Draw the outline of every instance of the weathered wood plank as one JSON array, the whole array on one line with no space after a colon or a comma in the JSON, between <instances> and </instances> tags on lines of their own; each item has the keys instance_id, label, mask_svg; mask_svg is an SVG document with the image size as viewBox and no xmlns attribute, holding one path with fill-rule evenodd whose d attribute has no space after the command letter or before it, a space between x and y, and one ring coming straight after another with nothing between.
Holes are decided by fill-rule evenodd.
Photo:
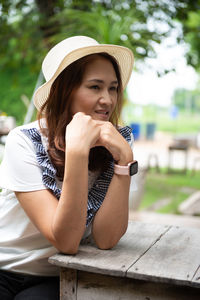
<instances>
[{"instance_id":1,"label":"weathered wood plank","mask_svg":"<svg viewBox=\"0 0 200 300\"><path fill-rule=\"evenodd\" d=\"M192 282L194 285L198 284L196 285L200 286L200 263L199 265L194 275L193 274Z\"/></svg>"},{"instance_id":2,"label":"weathered wood plank","mask_svg":"<svg viewBox=\"0 0 200 300\"><path fill-rule=\"evenodd\" d=\"M50 257L49 256L48 262L54 265L61 267L68 267L68 264L71 259L72 256L71 255L61 254L63 253L59 253L54 255Z\"/></svg>"},{"instance_id":3,"label":"weathered wood plank","mask_svg":"<svg viewBox=\"0 0 200 300\"><path fill-rule=\"evenodd\" d=\"M63 300L77 300L77 271L72 269L61 269L60 276L60 299Z\"/></svg>"},{"instance_id":4,"label":"weathered wood plank","mask_svg":"<svg viewBox=\"0 0 200 300\"><path fill-rule=\"evenodd\" d=\"M191 228L173 227L159 240L129 269L127 273L127 277L136 278L146 280L165 282L176 284L187 285L191 285L195 286L200 287L200 283L193 280L194 275L197 270L200 263L200 238L199 229Z\"/></svg>"},{"instance_id":5,"label":"weathered wood plank","mask_svg":"<svg viewBox=\"0 0 200 300\"><path fill-rule=\"evenodd\" d=\"M116 247L110 250L99 250L94 246L88 245L80 246L79 250L78 255L74 256L60 255L56 255L50 258L50 262L59 266L80 270L97 273L112 275L121 277L126 276L126 272L128 268L140 258L165 232L169 230L170 226L155 224L148 224L137 222L130 222L126 234L122 238Z\"/></svg>"},{"instance_id":6,"label":"weathered wood plank","mask_svg":"<svg viewBox=\"0 0 200 300\"><path fill-rule=\"evenodd\" d=\"M98 274L84 272L82 271L78 271L78 281L77 296L77 300L134 300L132 299L139 300L181 300L199 300L199 290L189 287L173 286L168 284L158 283L154 283L146 282L141 280L137 280L126 278L115 277Z\"/></svg>"}]
</instances>

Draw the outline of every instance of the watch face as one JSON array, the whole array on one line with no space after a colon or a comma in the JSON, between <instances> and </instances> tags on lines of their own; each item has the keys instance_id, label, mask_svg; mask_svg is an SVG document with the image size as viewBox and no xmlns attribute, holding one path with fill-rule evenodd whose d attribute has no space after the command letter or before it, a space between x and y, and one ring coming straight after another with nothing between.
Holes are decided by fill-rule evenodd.
<instances>
[{"instance_id":1,"label":"watch face","mask_svg":"<svg viewBox=\"0 0 200 300\"><path fill-rule=\"evenodd\" d=\"M130 166L130 170L129 168L130 172L130 176L131 176L137 173L138 171L138 162L137 161L133 162Z\"/></svg>"}]
</instances>

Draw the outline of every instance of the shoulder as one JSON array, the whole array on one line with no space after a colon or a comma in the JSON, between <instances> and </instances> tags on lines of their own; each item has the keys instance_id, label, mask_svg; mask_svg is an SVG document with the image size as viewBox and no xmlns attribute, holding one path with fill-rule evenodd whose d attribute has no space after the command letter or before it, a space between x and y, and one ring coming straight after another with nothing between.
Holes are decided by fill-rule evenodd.
<instances>
[{"instance_id":1,"label":"shoulder","mask_svg":"<svg viewBox=\"0 0 200 300\"><path fill-rule=\"evenodd\" d=\"M16 136L20 136L22 135L23 137L23 130L28 130L34 128L38 130L39 130L39 125L38 121L35 121L24 125L18 126L11 130L8 135L8 138L12 138L10 137L14 138Z\"/></svg>"},{"instance_id":2,"label":"shoulder","mask_svg":"<svg viewBox=\"0 0 200 300\"><path fill-rule=\"evenodd\" d=\"M42 181L42 176L41 167L37 159L37 150L34 144L27 134L24 133L24 130L36 130L39 132L38 122L34 122L29 124L17 127L10 132L6 140L4 152L3 159L0 166L0 178L3 173L3 181L1 178L0 186L7 189L11 190L20 191L30 191L40 189L44 189L44 185ZM38 148L44 149L43 148L40 140L40 145L38 142Z\"/></svg>"},{"instance_id":3,"label":"shoulder","mask_svg":"<svg viewBox=\"0 0 200 300\"><path fill-rule=\"evenodd\" d=\"M12 130L11 129L11 133L13 131L20 131L24 129L26 129L35 128L39 130L39 122L40 121L36 120L30 123L21 125L16 127Z\"/></svg>"},{"instance_id":4,"label":"shoulder","mask_svg":"<svg viewBox=\"0 0 200 300\"><path fill-rule=\"evenodd\" d=\"M13 153L13 149L18 150L22 150L27 147L31 147L32 149L32 143L31 141L25 133L26 130L34 129L39 131L39 126L38 121L34 121L34 122L24 125L19 126L10 131L7 137L5 146L5 150L9 152L9 148Z\"/></svg>"},{"instance_id":5,"label":"shoulder","mask_svg":"<svg viewBox=\"0 0 200 300\"><path fill-rule=\"evenodd\" d=\"M10 141L16 141L16 142L21 140L27 140L27 136L26 132L28 132L32 130L34 131L34 130L41 134L38 120L30 123L16 127L10 131L6 140L6 144L7 143Z\"/></svg>"}]
</instances>

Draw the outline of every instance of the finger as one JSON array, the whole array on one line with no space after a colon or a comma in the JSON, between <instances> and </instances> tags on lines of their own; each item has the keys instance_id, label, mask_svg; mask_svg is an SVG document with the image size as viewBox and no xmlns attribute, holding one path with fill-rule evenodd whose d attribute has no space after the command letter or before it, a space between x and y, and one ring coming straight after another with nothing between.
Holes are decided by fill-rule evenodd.
<instances>
[{"instance_id":1,"label":"finger","mask_svg":"<svg viewBox=\"0 0 200 300\"><path fill-rule=\"evenodd\" d=\"M103 144L97 141L95 144L93 144L91 148L98 147L99 146L103 146Z\"/></svg>"},{"instance_id":2,"label":"finger","mask_svg":"<svg viewBox=\"0 0 200 300\"><path fill-rule=\"evenodd\" d=\"M93 120L94 121L96 125L101 125L99 126L104 125L108 122L107 121Z\"/></svg>"},{"instance_id":3,"label":"finger","mask_svg":"<svg viewBox=\"0 0 200 300\"><path fill-rule=\"evenodd\" d=\"M74 118L76 116L81 116L86 115L86 114L82 112L78 112L74 114L73 113L72 118Z\"/></svg>"}]
</instances>

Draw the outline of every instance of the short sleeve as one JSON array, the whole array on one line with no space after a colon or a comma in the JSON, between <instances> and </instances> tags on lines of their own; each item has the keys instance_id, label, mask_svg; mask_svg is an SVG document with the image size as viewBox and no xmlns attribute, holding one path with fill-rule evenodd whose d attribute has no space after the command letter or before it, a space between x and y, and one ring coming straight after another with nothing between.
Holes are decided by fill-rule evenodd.
<instances>
[{"instance_id":1,"label":"short sleeve","mask_svg":"<svg viewBox=\"0 0 200 300\"><path fill-rule=\"evenodd\" d=\"M17 127L10 132L7 138L5 147L3 160L0 166L0 187L14 191L34 191L43 189L47 189L46 188L42 181L42 171L37 161L33 143L31 141L20 129L20 127Z\"/></svg>"}]
</instances>

